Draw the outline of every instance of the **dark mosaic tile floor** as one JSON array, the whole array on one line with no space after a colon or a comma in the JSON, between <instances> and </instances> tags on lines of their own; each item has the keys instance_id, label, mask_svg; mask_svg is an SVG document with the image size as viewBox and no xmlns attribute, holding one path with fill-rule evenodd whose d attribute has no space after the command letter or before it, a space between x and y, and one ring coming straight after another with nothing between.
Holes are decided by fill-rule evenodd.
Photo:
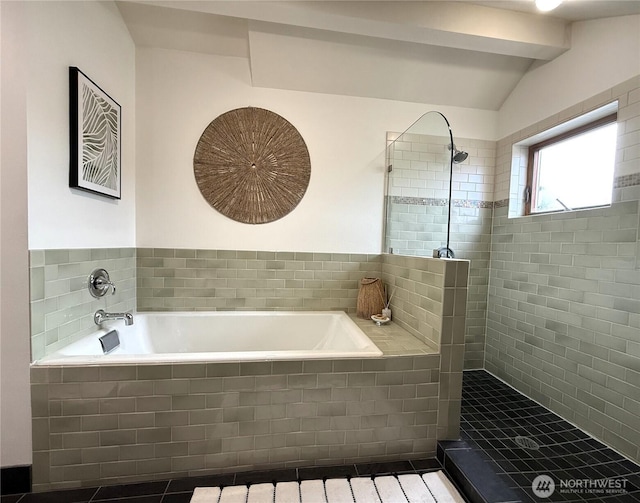
<instances>
[{"instance_id":1,"label":"dark mosaic tile floor","mask_svg":"<svg viewBox=\"0 0 640 503\"><path fill-rule=\"evenodd\" d=\"M135 484L55 491L43 493L33 493L1 496L0 503L179 503L189 503L194 489L198 487L209 487L278 482L332 478L414 473L420 474L442 469L437 459L425 459L423 460L401 461L389 463L357 464L352 465L290 469L205 476Z\"/></svg>"},{"instance_id":2,"label":"dark mosaic tile floor","mask_svg":"<svg viewBox=\"0 0 640 503\"><path fill-rule=\"evenodd\" d=\"M505 484L515 492L523 503L540 502L572 502L631 503L640 502L640 467L586 434L485 371L464 371L461 425L461 439L487 463L493 462L495 471ZM537 486L544 498L536 497L531 486L538 475L549 475L555 486L553 493L549 495L551 486L545 478ZM520 447L515 440L519 435L533 440L539 445L538 449ZM599 486L602 484L610 484L611 493Z\"/></svg>"}]
</instances>

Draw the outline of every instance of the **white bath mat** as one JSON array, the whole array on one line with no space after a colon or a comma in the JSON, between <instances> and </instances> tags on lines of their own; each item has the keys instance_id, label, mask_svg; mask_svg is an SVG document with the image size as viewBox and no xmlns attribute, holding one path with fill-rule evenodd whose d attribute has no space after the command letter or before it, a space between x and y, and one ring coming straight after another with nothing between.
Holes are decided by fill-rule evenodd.
<instances>
[{"instance_id":1,"label":"white bath mat","mask_svg":"<svg viewBox=\"0 0 640 503\"><path fill-rule=\"evenodd\" d=\"M382 503L377 492L376 487L372 479L368 477L362 477L358 478L352 478L350 482L355 502L361 502Z\"/></svg>"},{"instance_id":2,"label":"white bath mat","mask_svg":"<svg viewBox=\"0 0 640 503\"><path fill-rule=\"evenodd\" d=\"M299 502L300 494L300 487L298 482L293 481L291 482L283 482L277 483L275 490L275 502L286 502L290 501L295 502Z\"/></svg>"},{"instance_id":3,"label":"white bath mat","mask_svg":"<svg viewBox=\"0 0 640 503\"><path fill-rule=\"evenodd\" d=\"M324 484L322 480L312 480L306 481L307 480L300 482L300 499L302 503L311 503L326 502L325 495Z\"/></svg>"},{"instance_id":4,"label":"white bath mat","mask_svg":"<svg viewBox=\"0 0 640 503\"><path fill-rule=\"evenodd\" d=\"M271 483L263 483L259 484L254 484L249 487L246 503L263 503L267 502L270 503L274 501L275 486Z\"/></svg>"},{"instance_id":5,"label":"white bath mat","mask_svg":"<svg viewBox=\"0 0 640 503\"><path fill-rule=\"evenodd\" d=\"M403 492L410 503L437 503L439 500L434 499L431 489L427 487L424 480L416 474L399 475L398 480Z\"/></svg>"},{"instance_id":6,"label":"white bath mat","mask_svg":"<svg viewBox=\"0 0 640 503\"><path fill-rule=\"evenodd\" d=\"M195 489L190 503L210 503L214 502L217 503L219 499L221 491L219 487L210 487L205 488L197 488Z\"/></svg>"},{"instance_id":7,"label":"white bath mat","mask_svg":"<svg viewBox=\"0 0 640 503\"><path fill-rule=\"evenodd\" d=\"M349 480L343 478L341 479L329 479L325 481L324 485L327 503L353 503L354 500Z\"/></svg>"},{"instance_id":8,"label":"white bath mat","mask_svg":"<svg viewBox=\"0 0 640 503\"><path fill-rule=\"evenodd\" d=\"M246 503L247 496L248 490L247 486L229 486L223 488L219 498L218 503Z\"/></svg>"},{"instance_id":9,"label":"white bath mat","mask_svg":"<svg viewBox=\"0 0 640 503\"><path fill-rule=\"evenodd\" d=\"M379 477L375 477L374 482L381 500L383 503L392 502L404 502L406 499L397 478L392 476L383 476Z\"/></svg>"},{"instance_id":10,"label":"white bath mat","mask_svg":"<svg viewBox=\"0 0 640 503\"><path fill-rule=\"evenodd\" d=\"M362 477L345 479L312 480L299 482L282 482L275 485L269 483L257 484L249 486L231 486L221 489L217 487L209 488L196 488L190 503L364 503L465 503L463 499L442 471L426 473L421 476L416 474L408 474L396 476Z\"/></svg>"}]
</instances>

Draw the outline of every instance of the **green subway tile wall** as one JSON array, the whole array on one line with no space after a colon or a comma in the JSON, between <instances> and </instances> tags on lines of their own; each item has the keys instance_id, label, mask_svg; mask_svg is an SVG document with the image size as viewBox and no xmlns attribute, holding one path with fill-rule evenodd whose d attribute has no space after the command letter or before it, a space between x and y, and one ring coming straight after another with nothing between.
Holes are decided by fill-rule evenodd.
<instances>
[{"instance_id":1,"label":"green subway tile wall","mask_svg":"<svg viewBox=\"0 0 640 503\"><path fill-rule=\"evenodd\" d=\"M136 289L135 248L106 249L30 250L31 338L32 360L36 360L94 331L93 313L98 309L121 312L135 309ZM95 299L88 293L87 282L90 272L99 267L106 268L117 287L115 295L108 294L100 299Z\"/></svg>"},{"instance_id":2,"label":"green subway tile wall","mask_svg":"<svg viewBox=\"0 0 640 503\"><path fill-rule=\"evenodd\" d=\"M493 217L485 368L560 415L636 461L640 461L640 426L637 419L640 408L640 251L639 232L640 210L640 83L639 76L552 118L554 122L545 121L500 141L496 192L500 198L518 197L518 191L509 192L508 183L512 163L520 163L517 154L512 160L511 145L556 123L615 99L619 101L618 124L618 148L615 173L614 204L607 208L512 218L507 205L496 205Z\"/></svg>"},{"instance_id":3,"label":"green subway tile wall","mask_svg":"<svg viewBox=\"0 0 640 503\"><path fill-rule=\"evenodd\" d=\"M444 138L418 134L404 134L388 133L388 139L400 138L388 152L393 170L387 197L386 244L397 255L432 257L433 250L446 244L447 222L448 218L449 176L447 142ZM455 138L456 146L470 154L466 160L453 166L450 247L454 250L456 258L470 260L468 301L467 305L465 343L465 369L483 368L486 324L487 295L493 207L493 188L496 160L496 142L465 138Z\"/></svg>"},{"instance_id":4,"label":"green subway tile wall","mask_svg":"<svg viewBox=\"0 0 640 503\"><path fill-rule=\"evenodd\" d=\"M356 360L64 367L32 366L33 453L33 488L41 490L167 478L224 471L365 461L381 461L434 456L437 439L458 438L464 349L465 301L467 296L468 262L378 255L276 253L208 250L141 249L104 252L98 262L73 262L81 299L87 298L86 277L94 267L107 267L118 286L126 281L109 257L120 254L132 262L137 254L138 310L260 309L313 310L338 309L354 313L360 277L381 276L396 292L391 304L395 323L388 327L375 327L370 320L356 321L386 353L382 358ZM32 277L39 275L39 255L58 257L58 266L64 270L69 251L32 252ZM89 317L97 307L89 300L77 313Z\"/></svg>"},{"instance_id":5,"label":"green subway tile wall","mask_svg":"<svg viewBox=\"0 0 640 503\"><path fill-rule=\"evenodd\" d=\"M439 354L359 360L262 362L249 363L187 364L74 368L32 367L34 450L33 479L35 490L97 485L256 469L404 459L435 456L439 405Z\"/></svg>"},{"instance_id":6,"label":"green subway tile wall","mask_svg":"<svg viewBox=\"0 0 640 503\"><path fill-rule=\"evenodd\" d=\"M207 250L161 249L151 249L139 248L137 252L137 308L142 311L239 310L340 310L355 313L360 278L368 276L379 277L381 269L381 255L318 253Z\"/></svg>"}]
</instances>

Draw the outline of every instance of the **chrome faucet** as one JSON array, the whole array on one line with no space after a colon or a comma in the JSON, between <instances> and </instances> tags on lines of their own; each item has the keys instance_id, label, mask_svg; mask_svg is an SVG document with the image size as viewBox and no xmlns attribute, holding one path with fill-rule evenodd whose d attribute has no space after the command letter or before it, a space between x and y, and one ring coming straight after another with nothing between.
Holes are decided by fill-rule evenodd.
<instances>
[{"instance_id":1,"label":"chrome faucet","mask_svg":"<svg viewBox=\"0 0 640 503\"><path fill-rule=\"evenodd\" d=\"M94 320L95 324L99 325L103 322L109 320L116 320L120 319L124 320L126 326L131 326L134 322L132 313L108 313L103 310L104 309L100 309L95 312L94 316Z\"/></svg>"}]
</instances>

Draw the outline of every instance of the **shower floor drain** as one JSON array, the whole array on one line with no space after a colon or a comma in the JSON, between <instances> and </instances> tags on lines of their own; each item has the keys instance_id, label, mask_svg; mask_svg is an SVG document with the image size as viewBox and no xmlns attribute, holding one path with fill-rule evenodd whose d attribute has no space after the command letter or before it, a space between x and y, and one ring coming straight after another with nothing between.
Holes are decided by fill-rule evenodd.
<instances>
[{"instance_id":1,"label":"shower floor drain","mask_svg":"<svg viewBox=\"0 0 640 503\"><path fill-rule=\"evenodd\" d=\"M528 437L524 436L517 436L514 440L517 445L523 448L531 450L537 450L541 447L536 441Z\"/></svg>"}]
</instances>

